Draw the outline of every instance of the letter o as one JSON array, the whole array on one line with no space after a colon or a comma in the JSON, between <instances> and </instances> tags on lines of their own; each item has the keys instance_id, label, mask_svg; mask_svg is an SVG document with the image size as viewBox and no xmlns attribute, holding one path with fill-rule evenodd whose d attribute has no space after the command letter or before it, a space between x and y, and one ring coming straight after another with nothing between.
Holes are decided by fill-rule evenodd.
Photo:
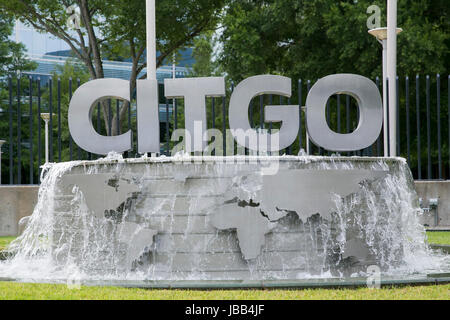
<instances>
[{"instance_id":1,"label":"letter o","mask_svg":"<svg viewBox=\"0 0 450 320\"><path fill-rule=\"evenodd\" d=\"M338 74L325 77L319 80L311 89L307 98L306 105L306 112L307 128L309 136L313 143L327 150L340 152L347 151L354 151L364 149L373 144L379 136L382 127L383 117L383 110L381 96L377 86L369 79L360 75L348 74ZM329 126L326 119L326 108L328 99L335 94L346 94L351 96L356 99L360 112L359 124L354 132L347 134L342 134L332 131Z\"/></svg>"}]
</instances>

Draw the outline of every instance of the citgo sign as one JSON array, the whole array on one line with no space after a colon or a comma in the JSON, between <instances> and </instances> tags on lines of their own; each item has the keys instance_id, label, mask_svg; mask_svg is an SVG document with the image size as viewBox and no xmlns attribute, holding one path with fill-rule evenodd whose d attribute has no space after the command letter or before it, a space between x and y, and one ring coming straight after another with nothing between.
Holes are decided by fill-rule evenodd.
<instances>
[{"instance_id":1,"label":"citgo sign","mask_svg":"<svg viewBox=\"0 0 450 320\"><path fill-rule=\"evenodd\" d=\"M306 103L306 121L309 138L317 145L325 149L340 152L364 149L375 142L380 133L383 120L382 100L377 86L369 79L359 75L349 74L336 74L319 79L309 92ZM95 131L91 120L93 107L100 99L111 98L130 100L129 81L117 79L98 79L82 85L74 94L70 104L68 118L70 132L75 142L82 148L91 153L106 154L111 151L123 152L132 149L132 132L130 131L118 136L102 136ZM202 152L205 146L204 135L207 128L205 97L225 97L225 77L204 77L198 78L165 79L165 97L170 98L181 98L185 100L185 129L191 142L187 144L187 152ZM245 79L235 89L231 96L229 108L229 127L237 143L251 150L257 148L254 144L250 143L248 137L258 137L264 133L251 128L248 117L249 102L258 95L271 94L290 97L292 91L290 78L273 75L260 75ZM157 80L139 80L137 84L138 153L160 153L158 90ZM341 134L330 130L326 120L326 104L330 96L335 94L347 94L356 99L360 112L359 124L354 132L347 134ZM282 106L265 106L265 118L267 122L282 122L280 129L270 134L278 143L268 146L268 151L272 152L281 150L291 145L298 135L300 106L296 105ZM200 130L196 130L198 125L200 123Z\"/></svg>"}]
</instances>

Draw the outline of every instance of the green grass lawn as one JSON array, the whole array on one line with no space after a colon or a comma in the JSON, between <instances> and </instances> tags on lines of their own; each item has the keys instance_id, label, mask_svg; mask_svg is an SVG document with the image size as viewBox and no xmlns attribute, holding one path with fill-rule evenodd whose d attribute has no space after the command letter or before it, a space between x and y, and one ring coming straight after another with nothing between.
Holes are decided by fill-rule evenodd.
<instances>
[{"instance_id":1,"label":"green grass lawn","mask_svg":"<svg viewBox=\"0 0 450 320\"><path fill-rule=\"evenodd\" d=\"M0 251L4 250L9 244L11 242L16 238L14 237L0 237Z\"/></svg>"},{"instance_id":2,"label":"green grass lawn","mask_svg":"<svg viewBox=\"0 0 450 320\"><path fill-rule=\"evenodd\" d=\"M82 287L78 290L69 289L66 285L36 284L27 284L8 282L0 282L0 300L28 299L39 300L103 300L107 299L114 300L173 300L182 299L205 300L215 299L222 300L232 299L265 300L315 300L319 299L336 300L362 300L383 299L392 300L427 299L450 299L450 284L437 286L420 286L374 289L363 288L353 289L317 289L295 290L227 290L211 291L197 290L193 291L187 290L154 290L105 287ZM429 243L442 244L450 244L450 232L427 232ZM10 237L0 237L0 252L15 238Z\"/></svg>"},{"instance_id":3,"label":"green grass lawn","mask_svg":"<svg viewBox=\"0 0 450 320\"><path fill-rule=\"evenodd\" d=\"M407 300L418 299L422 300L439 299L449 300L450 284L437 286L421 286L394 288L370 289L366 288L352 289L319 289L297 290L231 290L209 291L174 290L155 290L102 287L82 287L78 290L70 289L65 285L33 284L26 284L6 282L0 282L0 300L10 300L14 299L23 300L143 300L237 300L245 299L250 300L362 300Z\"/></svg>"},{"instance_id":4,"label":"green grass lawn","mask_svg":"<svg viewBox=\"0 0 450 320\"><path fill-rule=\"evenodd\" d=\"M435 244L446 245L450 245L450 232L427 232L428 242L428 243Z\"/></svg>"}]
</instances>

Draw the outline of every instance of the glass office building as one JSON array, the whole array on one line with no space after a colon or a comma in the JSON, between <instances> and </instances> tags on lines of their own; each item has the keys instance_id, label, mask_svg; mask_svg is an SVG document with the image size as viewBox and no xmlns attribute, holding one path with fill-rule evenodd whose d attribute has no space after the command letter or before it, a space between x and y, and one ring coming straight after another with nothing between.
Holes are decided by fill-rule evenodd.
<instances>
[{"instance_id":1,"label":"glass office building","mask_svg":"<svg viewBox=\"0 0 450 320\"><path fill-rule=\"evenodd\" d=\"M39 76L43 78L50 76L53 72L57 71L56 66L63 66L71 56L71 51L67 43L60 39L54 37L48 34L43 34L36 31L36 30L17 21L14 29L13 38L16 42L20 42L24 44L27 50L27 53L31 60L35 61L38 65L37 69L26 73L35 76ZM193 64L192 53L192 49L187 49L180 52L182 59L177 64L174 69L172 65L163 66L157 70L157 78L162 83L164 78L172 78L175 72L175 77L185 77L189 71L189 67ZM103 61L105 77L110 78L119 78L127 80L130 78L132 65L131 62L123 61ZM141 75L146 73L145 68Z\"/></svg>"}]
</instances>

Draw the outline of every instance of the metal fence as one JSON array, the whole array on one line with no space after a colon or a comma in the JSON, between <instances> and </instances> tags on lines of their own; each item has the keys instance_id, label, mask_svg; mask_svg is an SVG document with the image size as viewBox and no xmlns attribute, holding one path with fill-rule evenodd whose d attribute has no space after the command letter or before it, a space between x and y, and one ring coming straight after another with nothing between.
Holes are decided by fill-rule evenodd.
<instances>
[{"instance_id":1,"label":"metal fence","mask_svg":"<svg viewBox=\"0 0 450 320\"><path fill-rule=\"evenodd\" d=\"M68 106L74 90L81 85L80 80L27 77L10 77L0 82L0 140L6 140L2 147L1 184L38 184L40 177L40 167L45 161L44 121L40 117L45 113L51 114L49 122L49 162L57 162L75 160L91 160L100 157L86 152L77 146L70 136L67 123L67 114ZM402 77L396 79L398 84L397 103L397 144L398 154L407 159L416 180L425 179L429 180L450 179L450 103L448 98L450 94L450 75L443 81L441 75L429 76L417 76L412 78ZM121 112L124 101L109 99L96 106L92 120L99 134L109 134L115 125L118 133L136 129L136 114L135 101L125 112ZM264 109L265 105L284 104L299 104L304 107L307 94L314 82L310 80L298 80L293 87L294 93L290 99L269 95L259 96L252 100L249 110L249 118L251 126L271 130L279 128L279 124L264 122ZM355 129L359 121L359 111L355 100L347 95L335 95L329 99L327 107L327 120L331 129L340 133L349 133ZM180 100L160 100L160 119L161 153L168 155L175 142L169 141L175 129L184 127L184 102ZM228 101L234 85L230 85L226 98L207 98L207 109L208 127L219 129L224 133L228 127ZM332 152L316 146L307 139L304 110L300 110L300 133L296 142L281 153L290 154L298 154L301 149L312 155L332 155ZM383 129L380 136L374 144L366 149L341 155L383 156ZM126 153L124 157L138 157L136 145L134 149ZM230 148L224 134L223 149ZM382 84L378 78L374 80L381 91ZM162 87L159 95L164 96ZM104 113L104 107L109 111Z\"/></svg>"}]
</instances>

